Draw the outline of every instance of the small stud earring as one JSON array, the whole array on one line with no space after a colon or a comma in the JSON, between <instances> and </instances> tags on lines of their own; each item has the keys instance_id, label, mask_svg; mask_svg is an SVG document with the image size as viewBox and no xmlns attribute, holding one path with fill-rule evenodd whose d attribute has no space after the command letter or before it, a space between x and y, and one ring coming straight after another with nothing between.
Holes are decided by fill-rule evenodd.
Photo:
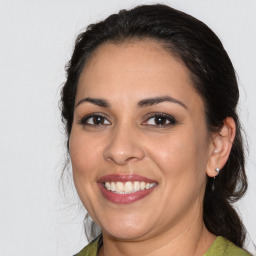
<instances>
[{"instance_id":1,"label":"small stud earring","mask_svg":"<svg viewBox=\"0 0 256 256\"><path fill-rule=\"evenodd\" d=\"M214 175L212 182L212 192L216 191L215 190L215 186L214 181L215 181L215 177ZM221 170L217 167L215 170L215 171L217 174L218 175L220 171Z\"/></svg>"},{"instance_id":2,"label":"small stud earring","mask_svg":"<svg viewBox=\"0 0 256 256\"><path fill-rule=\"evenodd\" d=\"M215 148L214 153L218 153L219 151L220 150L216 149Z\"/></svg>"}]
</instances>

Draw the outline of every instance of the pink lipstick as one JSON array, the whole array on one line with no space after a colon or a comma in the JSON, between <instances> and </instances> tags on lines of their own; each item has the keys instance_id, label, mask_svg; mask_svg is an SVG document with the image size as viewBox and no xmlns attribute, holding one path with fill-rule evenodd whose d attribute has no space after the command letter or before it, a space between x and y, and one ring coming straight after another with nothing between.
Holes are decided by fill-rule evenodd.
<instances>
[{"instance_id":1,"label":"pink lipstick","mask_svg":"<svg viewBox=\"0 0 256 256\"><path fill-rule=\"evenodd\" d=\"M110 201L114 203L121 204L127 204L135 202L145 197L151 193L157 185L156 181L149 179L145 177L133 174L125 175L118 175L114 174L112 175L108 175L103 177L98 180L98 184L101 191L104 197Z\"/></svg>"}]
</instances>

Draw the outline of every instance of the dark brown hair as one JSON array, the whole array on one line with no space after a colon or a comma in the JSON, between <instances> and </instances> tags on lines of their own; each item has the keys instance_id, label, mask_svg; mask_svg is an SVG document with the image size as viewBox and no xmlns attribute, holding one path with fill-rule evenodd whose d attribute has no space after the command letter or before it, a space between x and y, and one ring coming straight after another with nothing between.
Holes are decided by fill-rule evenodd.
<instances>
[{"instance_id":1,"label":"dark brown hair","mask_svg":"<svg viewBox=\"0 0 256 256\"><path fill-rule=\"evenodd\" d=\"M189 70L195 88L204 101L207 124L209 131L216 131L220 130L226 117L232 117L236 124L236 134L228 161L214 183L215 189L212 189L212 178L208 177L203 206L203 214L204 222L208 230L214 234L223 236L242 248L245 237L244 227L237 213L232 204L243 196L247 188L247 182L244 165L244 151L240 125L236 110L239 97L239 91L234 68L219 38L202 22L189 15L164 5L143 5L130 10L122 10L117 14L111 15L105 20L96 24L89 25L86 31L80 34L77 39L72 57L66 68L67 78L62 91L62 118L64 122L68 140L72 128L74 105L78 81L82 70L86 65L88 59L97 47L107 42L120 43L132 39L142 40L146 38L155 40L162 44L165 49L184 62Z\"/></svg>"}]
</instances>

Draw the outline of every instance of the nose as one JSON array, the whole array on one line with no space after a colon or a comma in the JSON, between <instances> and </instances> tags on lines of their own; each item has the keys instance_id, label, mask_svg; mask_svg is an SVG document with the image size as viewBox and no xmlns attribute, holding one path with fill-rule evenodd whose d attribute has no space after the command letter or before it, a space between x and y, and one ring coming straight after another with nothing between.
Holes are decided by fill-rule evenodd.
<instances>
[{"instance_id":1,"label":"nose","mask_svg":"<svg viewBox=\"0 0 256 256\"><path fill-rule=\"evenodd\" d=\"M139 135L135 128L123 127L116 127L112 132L111 136L110 137L109 142L106 147L103 154L105 159L118 165L124 165L132 161L137 161L141 160L145 157L145 153L140 139L139 140Z\"/></svg>"}]
</instances>

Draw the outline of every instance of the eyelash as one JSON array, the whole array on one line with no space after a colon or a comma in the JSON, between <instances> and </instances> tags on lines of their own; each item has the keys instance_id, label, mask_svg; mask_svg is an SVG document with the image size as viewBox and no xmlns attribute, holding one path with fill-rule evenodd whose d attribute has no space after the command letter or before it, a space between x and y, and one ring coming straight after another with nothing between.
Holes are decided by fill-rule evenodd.
<instances>
[{"instance_id":1,"label":"eyelash","mask_svg":"<svg viewBox=\"0 0 256 256\"><path fill-rule=\"evenodd\" d=\"M93 114L88 115L82 118L79 122L79 124L86 126L92 126L97 127L105 125L111 125L111 124L108 120L106 116L102 114L93 113ZM108 124L92 124L88 123L88 119L89 121L92 117L92 122L94 118L102 118L104 122L105 121L107 120L110 123Z\"/></svg>"},{"instance_id":2,"label":"eyelash","mask_svg":"<svg viewBox=\"0 0 256 256\"><path fill-rule=\"evenodd\" d=\"M176 124L176 119L172 116L164 113L160 113L159 112L155 113L150 113L147 118L142 124L148 126L164 127L171 126ZM79 124L86 126L99 127L105 125L111 125L111 123L105 115L101 114L93 113L82 118L79 122ZM154 118L155 123L157 120L157 118L163 119L158 121L170 122L169 123L159 124L147 124L148 121ZM103 123L97 124L93 123L88 123L88 120L92 119L92 121L93 122L97 120L93 120L95 118L101 118L101 121L103 121ZM104 124L105 121L109 122L106 124Z\"/></svg>"},{"instance_id":3,"label":"eyelash","mask_svg":"<svg viewBox=\"0 0 256 256\"><path fill-rule=\"evenodd\" d=\"M175 125L177 123L175 118L172 116L164 113L160 113L158 112L156 113L150 113L148 118L142 123L144 124L148 126L150 126L165 127ZM164 120L169 122L170 123L164 124L145 124L147 122L151 119L153 119L154 117L154 121L157 121L156 118L162 118Z\"/></svg>"}]
</instances>

